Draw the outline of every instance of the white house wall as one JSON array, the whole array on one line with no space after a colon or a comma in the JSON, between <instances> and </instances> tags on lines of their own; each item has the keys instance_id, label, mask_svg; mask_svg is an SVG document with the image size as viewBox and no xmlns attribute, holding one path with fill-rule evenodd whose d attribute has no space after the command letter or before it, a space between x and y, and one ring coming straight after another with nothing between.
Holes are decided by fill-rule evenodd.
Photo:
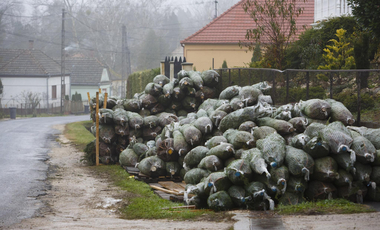
<instances>
[{"instance_id":1,"label":"white house wall","mask_svg":"<svg viewBox=\"0 0 380 230\"><path fill-rule=\"evenodd\" d=\"M352 11L351 7L348 6L347 1L348 0L315 0L315 5L314 3L315 9L314 18L314 22L319 22L323 20L325 20L332 17L336 17L346 15L351 15Z\"/></svg>"},{"instance_id":2,"label":"white house wall","mask_svg":"<svg viewBox=\"0 0 380 230\"><path fill-rule=\"evenodd\" d=\"M48 78L44 77L1 77L2 82L4 87L3 89L2 102L2 106L7 107L21 107L21 103L25 103L21 98L22 92L30 92L38 94L41 98L40 107L45 109L48 103L51 106L52 103L60 103L61 87L60 88L61 81L61 77L52 77ZM52 100L52 88L53 84L57 86L57 98ZM66 88L66 92L70 92L70 76L65 77Z\"/></svg>"}]
</instances>

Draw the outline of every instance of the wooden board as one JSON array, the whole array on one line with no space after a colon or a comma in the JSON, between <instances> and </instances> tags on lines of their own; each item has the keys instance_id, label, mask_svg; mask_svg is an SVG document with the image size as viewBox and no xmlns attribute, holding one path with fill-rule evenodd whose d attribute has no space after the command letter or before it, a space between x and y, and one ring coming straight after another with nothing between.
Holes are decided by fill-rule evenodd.
<instances>
[{"instance_id":1,"label":"wooden board","mask_svg":"<svg viewBox=\"0 0 380 230\"><path fill-rule=\"evenodd\" d=\"M178 184L172 181L161 181L157 183L159 184L163 187L176 192L180 193L184 193L184 188Z\"/></svg>"}]
</instances>

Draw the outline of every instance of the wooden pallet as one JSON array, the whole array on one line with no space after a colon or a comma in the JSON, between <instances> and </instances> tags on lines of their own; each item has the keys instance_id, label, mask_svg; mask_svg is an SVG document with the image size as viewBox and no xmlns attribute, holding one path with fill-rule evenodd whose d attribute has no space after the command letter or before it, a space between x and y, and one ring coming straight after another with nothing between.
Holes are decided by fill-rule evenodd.
<instances>
[{"instance_id":1,"label":"wooden pallet","mask_svg":"<svg viewBox=\"0 0 380 230\"><path fill-rule=\"evenodd\" d=\"M167 176L151 177L147 175L141 173L138 168L132 167L125 167L125 169L128 173L129 174L135 176L135 179L141 181L143 181L147 183L156 183L159 181L169 181L180 182L183 180L178 176L173 176L175 177Z\"/></svg>"},{"instance_id":2,"label":"wooden pallet","mask_svg":"<svg viewBox=\"0 0 380 230\"><path fill-rule=\"evenodd\" d=\"M149 183L150 187L154 189L154 192L162 198L170 201L183 203L184 201L183 195L185 190L185 184L182 182L164 181L160 181L156 183Z\"/></svg>"}]
</instances>

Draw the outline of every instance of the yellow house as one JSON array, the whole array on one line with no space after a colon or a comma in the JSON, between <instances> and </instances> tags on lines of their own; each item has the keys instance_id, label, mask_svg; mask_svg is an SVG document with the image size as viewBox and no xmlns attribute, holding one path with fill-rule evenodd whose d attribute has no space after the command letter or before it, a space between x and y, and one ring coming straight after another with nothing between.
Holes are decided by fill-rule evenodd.
<instances>
[{"instance_id":1,"label":"yellow house","mask_svg":"<svg viewBox=\"0 0 380 230\"><path fill-rule=\"evenodd\" d=\"M239 46L239 42L243 43L249 43L245 37L247 29L253 29L255 24L252 18L244 11L242 5L248 0L241 0L229 9L193 35L181 41L184 51L184 55L187 61L193 63L197 71L202 71L214 68L215 69L221 68L225 59L229 68L238 67L245 67L251 60L253 52L248 50L248 48ZM300 30L298 32L302 31L303 26L312 24L314 19L314 1L309 1L302 5L304 8L304 12L297 20L297 26ZM263 2L266 0L258 0Z\"/></svg>"}]
</instances>

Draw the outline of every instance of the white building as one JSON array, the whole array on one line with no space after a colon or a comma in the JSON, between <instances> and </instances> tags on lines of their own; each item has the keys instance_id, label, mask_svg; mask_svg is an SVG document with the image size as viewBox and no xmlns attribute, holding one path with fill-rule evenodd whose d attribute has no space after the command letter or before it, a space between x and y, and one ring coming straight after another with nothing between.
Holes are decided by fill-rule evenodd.
<instances>
[{"instance_id":1,"label":"white building","mask_svg":"<svg viewBox=\"0 0 380 230\"><path fill-rule=\"evenodd\" d=\"M40 50L28 49L0 49L0 79L2 80L3 88L1 103L3 107L16 107L20 108L25 106L26 101L24 95L29 92L40 97L40 108L55 107L59 107L61 102L61 89L65 95L70 93L70 73L65 73L63 84L61 88L61 67L59 63L55 61Z\"/></svg>"},{"instance_id":2,"label":"white building","mask_svg":"<svg viewBox=\"0 0 380 230\"><path fill-rule=\"evenodd\" d=\"M348 6L347 0L315 0L314 3L314 22L317 23L332 17L337 17L346 15L350 15L352 14L352 10L350 6Z\"/></svg>"}]
</instances>

